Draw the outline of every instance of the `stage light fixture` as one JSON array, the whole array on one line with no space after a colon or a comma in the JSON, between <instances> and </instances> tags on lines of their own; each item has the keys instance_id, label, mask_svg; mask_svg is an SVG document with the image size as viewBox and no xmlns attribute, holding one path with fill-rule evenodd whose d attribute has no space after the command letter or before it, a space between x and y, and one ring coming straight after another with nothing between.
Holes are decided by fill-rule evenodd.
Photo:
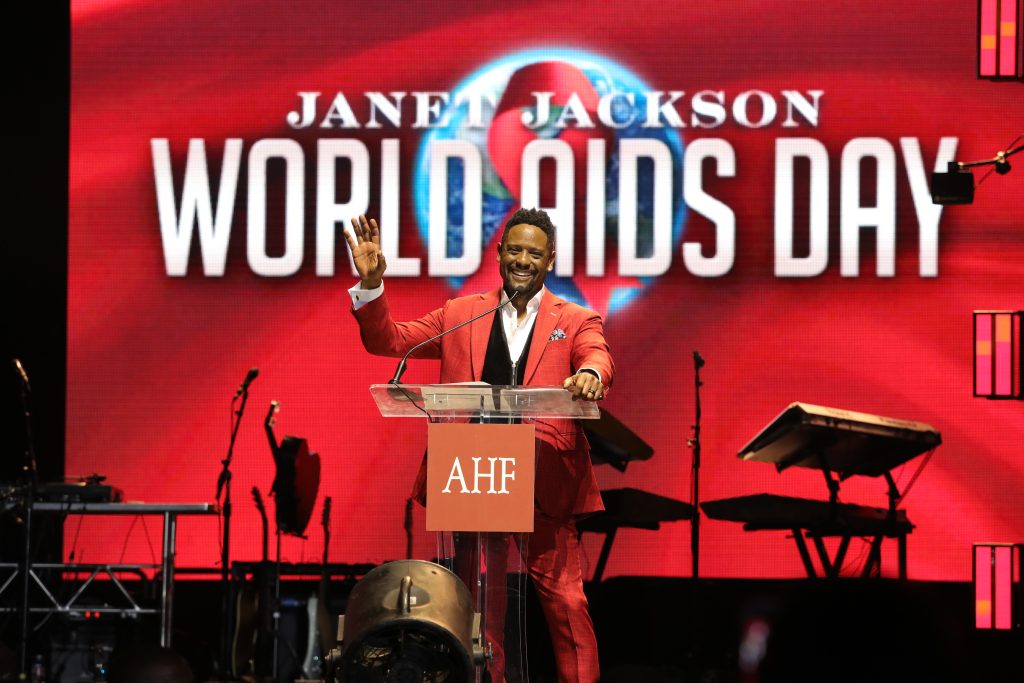
<instances>
[{"instance_id":1,"label":"stage light fixture","mask_svg":"<svg viewBox=\"0 0 1024 683\"><path fill-rule=\"evenodd\" d=\"M456 575L438 564L417 560L404 560L385 564L372 570L355 586L350 594L345 615L339 618L340 651L332 655L327 681L345 683L439 682L468 683L474 680L475 667L484 663L479 614L474 612L470 591Z\"/></svg>"},{"instance_id":2,"label":"stage light fixture","mask_svg":"<svg viewBox=\"0 0 1024 683\"><path fill-rule=\"evenodd\" d=\"M980 0L979 5L978 34L978 77L989 79L1024 79L1024 35L1021 30L1024 20L1024 0Z\"/></svg>"},{"instance_id":3,"label":"stage light fixture","mask_svg":"<svg viewBox=\"0 0 1024 683\"><path fill-rule=\"evenodd\" d=\"M959 162L948 162L947 172L936 172L932 174L932 198L934 204L951 205L972 204L974 199L974 175L969 169L960 168Z\"/></svg>"},{"instance_id":4,"label":"stage light fixture","mask_svg":"<svg viewBox=\"0 0 1024 683\"><path fill-rule=\"evenodd\" d=\"M975 601L975 628L987 630L1003 630L1020 629L1022 617L1021 592L1022 557L1021 553L1022 545L1011 543L974 543L973 548L973 581Z\"/></svg>"},{"instance_id":5,"label":"stage light fixture","mask_svg":"<svg viewBox=\"0 0 1024 683\"><path fill-rule=\"evenodd\" d=\"M1022 133L1011 144L1007 150L998 152L993 158L970 162L962 162L952 161L948 163L946 172L932 172L931 177L931 191L933 203L944 205L969 204L973 203L975 188L972 167L992 165L996 174L1005 175L1011 170L1008 158L1024 149L1024 144L1015 148L1012 146L1024 137ZM978 184L985 180L986 174Z\"/></svg>"},{"instance_id":6,"label":"stage light fixture","mask_svg":"<svg viewBox=\"0 0 1024 683\"><path fill-rule=\"evenodd\" d=\"M1023 399L1022 386L1024 382L1024 369L1022 365L1022 322L1024 311L980 311L974 311L973 323L974 333L974 396L992 399Z\"/></svg>"}]
</instances>

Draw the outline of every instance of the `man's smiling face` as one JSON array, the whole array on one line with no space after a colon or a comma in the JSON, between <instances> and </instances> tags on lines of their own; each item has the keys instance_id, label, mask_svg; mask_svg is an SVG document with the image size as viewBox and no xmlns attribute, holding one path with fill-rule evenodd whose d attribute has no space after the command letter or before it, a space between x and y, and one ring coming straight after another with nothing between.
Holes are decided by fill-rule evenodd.
<instances>
[{"instance_id":1,"label":"man's smiling face","mask_svg":"<svg viewBox=\"0 0 1024 683\"><path fill-rule=\"evenodd\" d=\"M498 249L499 268L505 291L510 297L513 291L520 291L520 300L529 300L542 288L547 274L553 267L555 254L546 234L542 229L525 223L510 227Z\"/></svg>"}]
</instances>

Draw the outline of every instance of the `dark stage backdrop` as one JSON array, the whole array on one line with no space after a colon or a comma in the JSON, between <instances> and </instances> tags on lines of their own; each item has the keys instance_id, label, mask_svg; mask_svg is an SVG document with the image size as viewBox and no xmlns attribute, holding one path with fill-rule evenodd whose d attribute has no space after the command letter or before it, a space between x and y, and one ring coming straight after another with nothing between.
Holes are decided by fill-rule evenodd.
<instances>
[{"instance_id":1,"label":"dark stage backdrop","mask_svg":"<svg viewBox=\"0 0 1024 683\"><path fill-rule=\"evenodd\" d=\"M403 506L425 446L423 423L379 418L366 386L389 379L395 363L363 352L345 291L354 283L339 221L365 210L394 235L387 286L395 315L409 320L457 295L495 286L494 233L511 209L525 202L555 209L561 259L552 290L602 312L618 369L607 407L655 447L653 460L598 475L603 487L630 486L688 500L694 348L705 355L703 499L763 492L825 498L822 474L738 461L737 449L793 400L931 423L943 433L943 443L903 504L917 527L909 542L911 578L968 580L972 541L1024 539L1024 411L1019 403L972 399L971 310L1020 308L1024 300L1023 173L988 178L972 206L941 209L930 203L925 178L946 160L988 158L1024 131L1024 88L975 79L976 3L892 2L679 3L647 2L400 3L92 0L73 3L68 294L67 473L102 472L134 501L210 501L229 436L229 400L250 366L260 367L235 453L234 559L257 556L259 523L247 491L271 485L272 463L261 425L271 399L282 402L277 434L304 435L324 460L323 492L334 497L333 561L384 561L404 553ZM713 577L787 577L802 572L793 544L780 533L745 534L738 525L709 521L703 525L702 570ZM690 527L675 523L658 532L620 533L607 574L687 575ZM87 519L66 529L65 553L77 546L77 558L149 560L159 544L154 522ZM217 521L182 522L180 563L214 565L220 552ZM883 480L847 481L842 500L884 506ZM316 559L322 537L313 523L308 540L286 539L286 559ZM416 556L431 557L436 546L417 510ZM405 380L436 381L437 363L417 360ZM920 460L899 473L905 487ZM598 539L585 543L595 561ZM854 547L850 567L865 556Z\"/></svg>"}]
</instances>

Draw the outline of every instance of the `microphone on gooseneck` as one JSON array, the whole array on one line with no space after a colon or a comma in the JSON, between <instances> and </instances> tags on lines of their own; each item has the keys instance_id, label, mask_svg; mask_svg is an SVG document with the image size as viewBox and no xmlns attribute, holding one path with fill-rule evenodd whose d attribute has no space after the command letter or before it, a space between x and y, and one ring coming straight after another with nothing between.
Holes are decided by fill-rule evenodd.
<instances>
[{"instance_id":1,"label":"microphone on gooseneck","mask_svg":"<svg viewBox=\"0 0 1024 683\"><path fill-rule=\"evenodd\" d=\"M512 302L521 292L516 289L509 298L497 306L490 309L478 315L415 345L403 356L396 369L394 376L388 383L394 385L398 385L402 376L407 368L406 362L413 353L420 348L460 328L492 313Z\"/></svg>"}]
</instances>

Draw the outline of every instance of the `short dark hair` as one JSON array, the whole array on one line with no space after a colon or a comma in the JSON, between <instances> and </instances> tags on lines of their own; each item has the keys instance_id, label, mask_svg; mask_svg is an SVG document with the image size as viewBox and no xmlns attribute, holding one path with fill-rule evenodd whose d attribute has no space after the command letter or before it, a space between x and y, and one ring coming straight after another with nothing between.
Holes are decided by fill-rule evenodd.
<instances>
[{"instance_id":1,"label":"short dark hair","mask_svg":"<svg viewBox=\"0 0 1024 683\"><path fill-rule=\"evenodd\" d=\"M536 209L520 208L512 215L506 223L501 238L501 243L503 244L510 229L516 225L527 224L542 230L547 237L550 250L553 251L555 244L555 228L549 216L544 210Z\"/></svg>"}]
</instances>

